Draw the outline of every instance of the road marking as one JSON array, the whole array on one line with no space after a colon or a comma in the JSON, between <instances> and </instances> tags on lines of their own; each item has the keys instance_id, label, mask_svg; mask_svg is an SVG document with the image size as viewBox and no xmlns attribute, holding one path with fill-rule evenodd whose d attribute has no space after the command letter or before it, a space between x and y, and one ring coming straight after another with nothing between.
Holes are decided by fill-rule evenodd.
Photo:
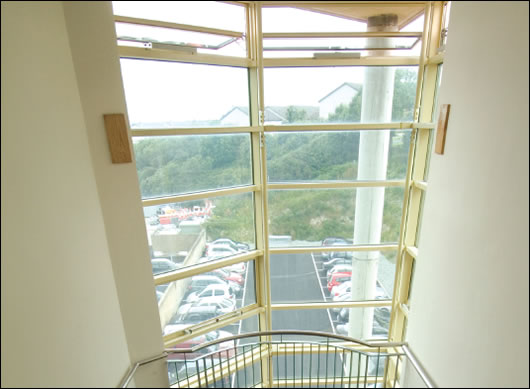
<instances>
[{"instance_id":1,"label":"road marking","mask_svg":"<svg viewBox=\"0 0 530 389\"><path fill-rule=\"evenodd\" d=\"M315 275L317 276L318 283L322 294L323 300L323 302L326 302L326 298L324 292L323 287L321 283L320 276L318 271L313 253L311 253L311 256L313 263L315 271ZM330 323L332 330L333 333L336 333L332 318L329 309L326 309Z\"/></svg>"},{"instance_id":2,"label":"road marking","mask_svg":"<svg viewBox=\"0 0 530 389\"><path fill-rule=\"evenodd\" d=\"M246 267L245 274L245 278L243 288L243 292L241 300L241 306L240 308L244 306L245 296L247 287L248 273L250 265L250 262L247 262ZM236 374L238 373L233 373L231 379L231 387L235 387L236 381ZM242 323L243 319L239 321L239 326L237 334L240 335L241 333ZM238 338L236 345L234 352L237 358L237 349L239 345L240 341ZM255 280L255 276L254 274L254 278Z\"/></svg>"}]
</instances>

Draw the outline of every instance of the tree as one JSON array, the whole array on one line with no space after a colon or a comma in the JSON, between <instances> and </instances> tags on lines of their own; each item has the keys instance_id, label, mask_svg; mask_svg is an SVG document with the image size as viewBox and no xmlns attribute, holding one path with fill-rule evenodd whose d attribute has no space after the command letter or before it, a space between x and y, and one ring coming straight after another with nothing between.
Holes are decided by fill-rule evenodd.
<instances>
[{"instance_id":1,"label":"tree","mask_svg":"<svg viewBox=\"0 0 530 389\"><path fill-rule=\"evenodd\" d=\"M290 105L287 109L286 115L287 123L303 122L306 118L306 112L304 109Z\"/></svg>"},{"instance_id":2,"label":"tree","mask_svg":"<svg viewBox=\"0 0 530 389\"><path fill-rule=\"evenodd\" d=\"M358 92L353 98L349 104L342 104L337 107L334 113L330 114L328 118L329 122L360 122L361 117L362 95L362 86Z\"/></svg>"},{"instance_id":3,"label":"tree","mask_svg":"<svg viewBox=\"0 0 530 389\"><path fill-rule=\"evenodd\" d=\"M417 80L417 71L409 68L400 68L395 71L392 113L392 121L396 122L403 121L412 121L416 90ZM329 115L328 120L332 122L360 122L361 117L362 97L362 87L349 103L340 105L336 108L335 112Z\"/></svg>"}]
</instances>

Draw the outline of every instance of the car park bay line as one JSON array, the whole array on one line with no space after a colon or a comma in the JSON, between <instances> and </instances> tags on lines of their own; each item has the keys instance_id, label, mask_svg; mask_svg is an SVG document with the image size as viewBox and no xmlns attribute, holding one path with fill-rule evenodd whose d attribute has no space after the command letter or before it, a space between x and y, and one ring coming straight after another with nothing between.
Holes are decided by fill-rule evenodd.
<instances>
[{"instance_id":1,"label":"car park bay line","mask_svg":"<svg viewBox=\"0 0 530 389\"><path fill-rule=\"evenodd\" d=\"M311 257L313 262L314 267L316 276L321 290L323 301L324 302L326 302L326 299L325 294L323 288L324 286L322 285L321 280L318 269L317 268L315 258L313 253L311 253ZM326 309L330 322L331 327L332 329L332 333L336 333L332 318L329 309Z\"/></svg>"}]
</instances>

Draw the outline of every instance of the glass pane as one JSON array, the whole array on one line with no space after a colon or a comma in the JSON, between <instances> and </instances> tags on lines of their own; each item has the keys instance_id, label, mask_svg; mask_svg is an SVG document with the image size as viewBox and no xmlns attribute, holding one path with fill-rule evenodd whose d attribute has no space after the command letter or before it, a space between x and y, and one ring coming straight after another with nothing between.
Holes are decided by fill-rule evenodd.
<instances>
[{"instance_id":1,"label":"glass pane","mask_svg":"<svg viewBox=\"0 0 530 389\"><path fill-rule=\"evenodd\" d=\"M331 252L312 254L271 254L271 297L273 303L310 303L384 300L392 298L396 263L396 251L375 251L373 252ZM347 245L348 241L335 238L331 245ZM332 308L330 313L337 315L341 308Z\"/></svg>"},{"instance_id":2,"label":"glass pane","mask_svg":"<svg viewBox=\"0 0 530 389\"><path fill-rule=\"evenodd\" d=\"M367 180L378 180L385 179L392 180L405 178L407 166L411 130L390 130L388 131L364 131L316 132L266 133L267 153L267 170L269 182L300 181L325 181L338 180L345 181L362 179ZM361 138L367 139L375 136L381 138L384 143L388 145L388 154L381 153L381 158L388 157L387 168L383 175L368 171L363 177L359 178L358 166L359 158L359 144Z\"/></svg>"},{"instance_id":3,"label":"glass pane","mask_svg":"<svg viewBox=\"0 0 530 389\"><path fill-rule=\"evenodd\" d=\"M376 50L378 55L389 55L389 51L403 52L403 55L413 55L412 49L420 46L418 37L383 38L360 38L356 37L342 38L268 38L264 40L264 58L292 57L314 57L316 53L326 53L330 54L358 52L360 56L375 55L373 51Z\"/></svg>"},{"instance_id":4,"label":"glass pane","mask_svg":"<svg viewBox=\"0 0 530 389\"><path fill-rule=\"evenodd\" d=\"M330 309L316 309L276 310L272 312L272 326L273 330L278 330L282 329L316 331L331 333L346 336L350 336L356 339L363 340L378 338L387 338L389 325L390 313L390 307L381 307L377 308L371 307L369 308L346 308L341 318L335 319ZM307 336L299 335L286 335L283 339L296 340L307 340ZM350 325L350 322L355 324Z\"/></svg>"},{"instance_id":5,"label":"glass pane","mask_svg":"<svg viewBox=\"0 0 530 389\"><path fill-rule=\"evenodd\" d=\"M269 240L272 247L289 246L320 246L322 241L329 237L354 237L353 244L371 244L397 242L399 237L403 199L403 188L399 187L383 188L334 189L302 190L274 190L269 192L270 233L273 237ZM356 216L360 226L372 226L364 228L359 227L354 236L354 229ZM355 208L358 200L359 207Z\"/></svg>"},{"instance_id":6,"label":"glass pane","mask_svg":"<svg viewBox=\"0 0 530 389\"><path fill-rule=\"evenodd\" d=\"M239 195L226 196L203 200L190 201L159 206L152 206L144 207L144 213L149 244L152 259L167 258L174 262L181 267L241 253L255 248L255 236L253 204L253 193L247 193Z\"/></svg>"},{"instance_id":7,"label":"glass pane","mask_svg":"<svg viewBox=\"0 0 530 389\"><path fill-rule=\"evenodd\" d=\"M250 122L248 113L249 109L248 74L247 69L224 66L207 65L122 58L120 61L130 124L132 129L143 128L177 128L233 126L248 126Z\"/></svg>"},{"instance_id":8,"label":"glass pane","mask_svg":"<svg viewBox=\"0 0 530 389\"><path fill-rule=\"evenodd\" d=\"M134 138L133 144L140 187L143 199L237 186L248 185L252 184L251 149L249 134L225 134L221 135L206 135L147 137Z\"/></svg>"},{"instance_id":9,"label":"glass pane","mask_svg":"<svg viewBox=\"0 0 530 389\"><path fill-rule=\"evenodd\" d=\"M376 123L412 121L416 90L417 76L417 67L333 67L303 68L264 68L266 114L265 115L265 124L275 125L306 123ZM392 99L385 99L380 96L392 96Z\"/></svg>"},{"instance_id":10,"label":"glass pane","mask_svg":"<svg viewBox=\"0 0 530 389\"><path fill-rule=\"evenodd\" d=\"M245 8L241 6L219 2L211 1L177 1L173 2L163 1L113 1L112 3L114 14L117 15L184 24L213 28L244 32L245 30Z\"/></svg>"},{"instance_id":11,"label":"glass pane","mask_svg":"<svg viewBox=\"0 0 530 389\"><path fill-rule=\"evenodd\" d=\"M162 334L166 335L231 312L256 302L255 296L254 261L249 261L223 268L219 271L198 275L169 283L159 301L159 314L164 329ZM232 331L237 329L233 327Z\"/></svg>"}]
</instances>

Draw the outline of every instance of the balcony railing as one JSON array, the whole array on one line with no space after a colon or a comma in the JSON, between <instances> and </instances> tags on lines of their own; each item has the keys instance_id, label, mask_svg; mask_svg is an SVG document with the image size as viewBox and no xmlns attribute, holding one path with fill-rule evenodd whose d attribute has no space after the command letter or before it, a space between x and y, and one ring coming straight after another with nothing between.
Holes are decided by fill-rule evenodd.
<instances>
[{"instance_id":1,"label":"balcony railing","mask_svg":"<svg viewBox=\"0 0 530 389\"><path fill-rule=\"evenodd\" d=\"M369 343L338 335L308 331L270 331L248 333L220 339L187 349L167 349L168 373L171 387L179 388L224 387L228 388L239 387L396 387L404 360L413 356L403 343ZM422 366L412 363L413 367L417 368Z\"/></svg>"}]
</instances>

